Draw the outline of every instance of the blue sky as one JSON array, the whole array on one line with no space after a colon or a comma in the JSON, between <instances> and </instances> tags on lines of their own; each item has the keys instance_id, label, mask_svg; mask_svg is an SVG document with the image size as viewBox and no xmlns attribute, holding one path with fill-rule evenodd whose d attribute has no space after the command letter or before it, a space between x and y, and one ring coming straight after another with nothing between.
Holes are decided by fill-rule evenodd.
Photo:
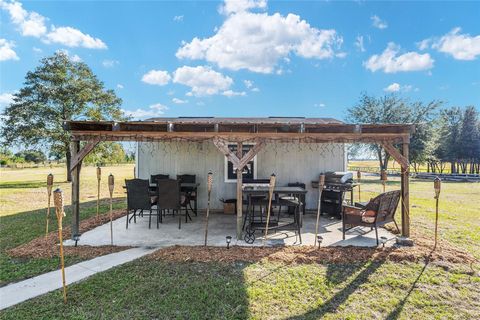
<instances>
[{"instance_id":1,"label":"blue sky","mask_svg":"<svg viewBox=\"0 0 480 320\"><path fill-rule=\"evenodd\" d=\"M378 95L394 92L414 100L429 101L435 99L444 100L448 106L480 105L480 2L415 2L257 1L197 2L57 1L40 1L20 2L0 0L0 109L6 105L14 92L21 87L25 74L36 66L40 58L65 49L72 59L80 59L88 64L108 88L114 89L123 100L122 109L139 119L158 116L295 116L344 118L346 109L355 104L362 92Z\"/></svg>"}]
</instances>

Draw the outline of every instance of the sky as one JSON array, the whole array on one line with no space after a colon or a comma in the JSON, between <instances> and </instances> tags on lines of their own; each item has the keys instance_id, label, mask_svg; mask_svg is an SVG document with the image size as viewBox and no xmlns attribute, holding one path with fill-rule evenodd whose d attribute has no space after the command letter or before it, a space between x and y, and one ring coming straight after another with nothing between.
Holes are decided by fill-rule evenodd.
<instances>
[{"instance_id":1,"label":"sky","mask_svg":"<svg viewBox=\"0 0 480 320\"><path fill-rule=\"evenodd\" d=\"M251 0L218 2L208 1L165 2L161 1L19 1L0 0L0 112L11 100L12 94L21 88L26 73L37 66L41 58L61 50L67 52L71 59L87 63L108 89L113 89L123 100L122 109L136 120L159 116L220 116L231 117L254 116L292 116L345 118L347 109L356 104L362 92L377 96L394 93L415 101L443 100L446 106L480 105L480 2L412 1L405 2L379 1L279 1Z\"/></svg>"}]
</instances>

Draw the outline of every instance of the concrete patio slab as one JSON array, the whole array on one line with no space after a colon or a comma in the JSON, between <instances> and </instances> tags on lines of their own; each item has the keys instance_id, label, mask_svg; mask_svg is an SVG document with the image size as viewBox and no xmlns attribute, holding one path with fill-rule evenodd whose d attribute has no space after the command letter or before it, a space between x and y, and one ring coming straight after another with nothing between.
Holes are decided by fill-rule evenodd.
<instances>
[{"instance_id":1,"label":"concrete patio slab","mask_svg":"<svg viewBox=\"0 0 480 320\"><path fill-rule=\"evenodd\" d=\"M192 215L193 220L186 223L183 218L180 231L178 227L178 216L167 215L157 230L156 225L156 217L152 217L152 228L148 229L148 216L137 218L137 223L130 223L128 229L125 228L126 217L113 221L114 245L123 246L156 247L163 247L175 245L186 245L191 246L204 244L204 227L205 217L202 212L197 216ZM346 239L342 241L341 220L321 215L319 233L323 238L322 246L356 246L371 247L376 246L375 233L368 228L357 227L347 232ZM219 213L209 215L208 246L226 246L226 236L233 236L231 245L252 246L243 240L236 240L236 216ZM308 212L304 217L302 232L302 244L292 231L281 231L269 233L267 245L314 245L316 215ZM110 244L110 227L108 223L82 234L79 245L101 246ZM382 228L378 228L379 237L386 237L388 241L386 247L395 243L395 235ZM253 246L262 245L262 233L258 230L255 234L256 238ZM66 240L66 245L73 245L72 240Z\"/></svg>"},{"instance_id":2,"label":"concrete patio slab","mask_svg":"<svg viewBox=\"0 0 480 320\"><path fill-rule=\"evenodd\" d=\"M62 288L61 270L58 270L47 273L22 281L5 286L0 288L0 310L4 309L37 296ZM133 248L127 250L99 257L70 266L65 269L65 274L67 285L77 282L98 273L141 257L155 251L155 249L147 248Z\"/></svg>"}]
</instances>

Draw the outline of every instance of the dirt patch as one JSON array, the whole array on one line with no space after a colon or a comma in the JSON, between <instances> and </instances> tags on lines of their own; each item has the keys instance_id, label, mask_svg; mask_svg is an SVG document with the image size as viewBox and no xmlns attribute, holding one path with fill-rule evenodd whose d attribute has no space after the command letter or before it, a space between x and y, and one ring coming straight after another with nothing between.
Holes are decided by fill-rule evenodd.
<instances>
[{"instance_id":1,"label":"dirt patch","mask_svg":"<svg viewBox=\"0 0 480 320\"><path fill-rule=\"evenodd\" d=\"M151 259L179 262L195 261L200 262L233 262L237 261L254 262L262 260L299 264L320 263L343 263L364 262L370 260L387 260L397 262L406 261L410 262L429 261L437 261L446 264L472 264L478 261L470 254L454 247L445 242L440 243L432 253L433 242L429 239L420 237L414 237L415 247L364 248L358 247L324 247L319 249L310 246L294 247L244 247L234 246L229 249L218 247L186 246L175 246L159 250L147 257Z\"/></svg>"},{"instance_id":2,"label":"dirt patch","mask_svg":"<svg viewBox=\"0 0 480 320\"><path fill-rule=\"evenodd\" d=\"M27 258L50 258L59 256L59 250L58 246L59 240L58 235L58 231L52 231L46 237L44 236L38 237L27 243L14 248L7 251L7 254L12 257ZM68 246L64 246L64 251L66 256L75 256L87 259L127 249L130 247L108 246L101 246L97 247L85 246L80 246L74 247ZM91 217L80 222L80 233L86 232L94 228L110 221L110 217L108 213L100 215L97 219L96 217ZM113 219L120 218L126 214L126 210L113 210ZM71 227L64 227L62 234L64 239L69 239L71 236Z\"/></svg>"}]
</instances>

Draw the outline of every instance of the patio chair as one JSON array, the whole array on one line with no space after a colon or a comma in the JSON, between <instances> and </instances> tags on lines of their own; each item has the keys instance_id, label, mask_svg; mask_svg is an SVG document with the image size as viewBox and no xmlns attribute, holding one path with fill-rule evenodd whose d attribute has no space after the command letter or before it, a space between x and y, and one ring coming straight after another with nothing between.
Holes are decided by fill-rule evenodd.
<instances>
[{"instance_id":1,"label":"patio chair","mask_svg":"<svg viewBox=\"0 0 480 320\"><path fill-rule=\"evenodd\" d=\"M185 210L185 223L192 219L188 213L187 206L190 201L187 194L180 191L180 181L171 179L158 179L157 182L157 208L158 212L166 210L173 210L179 213L179 229L181 229L181 219L182 221L181 212L182 208L186 209Z\"/></svg>"},{"instance_id":2,"label":"patio chair","mask_svg":"<svg viewBox=\"0 0 480 320\"><path fill-rule=\"evenodd\" d=\"M198 215L197 210L197 191L195 190L190 190L190 188L181 188L184 190L180 190L186 192L187 192L190 199L189 206L190 208L194 213L196 217ZM196 175L190 174L184 174L180 175L177 175L177 180L179 180L181 184L182 183L196 183ZM193 200L194 204L193 208L192 209L191 203Z\"/></svg>"},{"instance_id":3,"label":"patio chair","mask_svg":"<svg viewBox=\"0 0 480 320\"><path fill-rule=\"evenodd\" d=\"M156 201L154 197L151 196L149 188L149 181L141 179L132 179L130 180L125 180L126 187L127 191L127 214L126 227L128 230L128 225L133 217L135 224L136 222L136 216L138 209L142 215L144 210L149 210L149 229L151 224L152 206ZM129 215L132 210L133 214L129 219Z\"/></svg>"},{"instance_id":4,"label":"patio chair","mask_svg":"<svg viewBox=\"0 0 480 320\"><path fill-rule=\"evenodd\" d=\"M379 227L391 222L394 222L398 232L399 229L394 217L400 198L401 192L400 190L396 190L383 193L372 199L367 203L365 207L360 207L345 205L343 206L342 215L342 222L343 240L345 240L345 235L346 231L358 226L370 227L371 229L375 228L377 247L379 243L377 226Z\"/></svg>"}]
</instances>

